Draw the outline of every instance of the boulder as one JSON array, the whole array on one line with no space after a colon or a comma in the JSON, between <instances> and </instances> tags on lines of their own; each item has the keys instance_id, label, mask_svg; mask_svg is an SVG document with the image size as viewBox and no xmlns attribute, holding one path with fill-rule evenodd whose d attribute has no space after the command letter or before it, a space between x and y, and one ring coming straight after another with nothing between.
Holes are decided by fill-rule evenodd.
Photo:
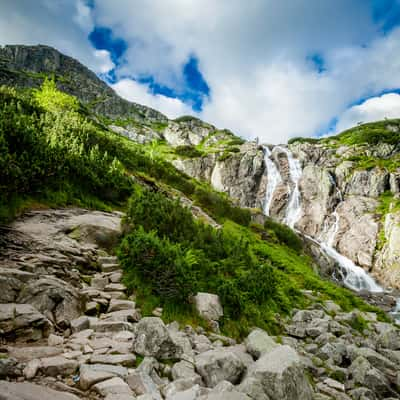
<instances>
[{"instance_id":1,"label":"boulder","mask_svg":"<svg viewBox=\"0 0 400 400\"><path fill-rule=\"evenodd\" d=\"M0 378L7 378L19 376L21 375L21 370L18 365L18 361L16 359L9 357L5 357L3 358L0 354Z\"/></svg>"},{"instance_id":2,"label":"boulder","mask_svg":"<svg viewBox=\"0 0 400 400\"><path fill-rule=\"evenodd\" d=\"M105 397L109 395L128 395L132 396L133 395L132 391L126 382L122 379L118 377L113 377L115 378L108 379L98 383L91 387L93 390L102 396Z\"/></svg>"},{"instance_id":3,"label":"boulder","mask_svg":"<svg viewBox=\"0 0 400 400\"><path fill-rule=\"evenodd\" d=\"M9 382L5 381L0 381L0 396L1 400L43 400L47 399L56 400L79 400L78 397L70 393L62 392L54 390L49 388L26 382L18 383Z\"/></svg>"},{"instance_id":4,"label":"boulder","mask_svg":"<svg viewBox=\"0 0 400 400\"><path fill-rule=\"evenodd\" d=\"M152 400L163 400L156 384L147 372L149 371L141 371L137 370L128 375L126 379L129 386L137 396L149 394Z\"/></svg>"},{"instance_id":5,"label":"boulder","mask_svg":"<svg viewBox=\"0 0 400 400\"><path fill-rule=\"evenodd\" d=\"M78 366L78 362L72 359L68 359L62 356L53 356L55 357L42 358L40 361L40 371L45 375L54 377L59 375L66 376L74 374Z\"/></svg>"},{"instance_id":6,"label":"boulder","mask_svg":"<svg viewBox=\"0 0 400 400\"><path fill-rule=\"evenodd\" d=\"M73 333L89 329L90 324L89 322L89 318L85 316L82 316L72 320L70 323L71 329Z\"/></svg>"},{"instance_id":7,"label":"boulder","mask_svg":"<svg viewBox=\"0 0 400 400\"><path fill-rule=\"evenodd\" d=\"M145 317L139 321L135 327L135 340L133 346L135 353L144 356L151 356L162 359L179 359L183 353L183 348L173 340L168 330L162 320L157 317Z\"/></svg>"},{"instance_id":8,"label":"boulder","mask_svg":"<svg viewBox=\"0 0 400 400\"><path fill-rule=\"evenodd\" d=\"M394 327L390 327L392 328L386 330L379 335L378 339L378 343L384 348L392 350L400 350L400 330Z\"/></svg>"},{"instance_id":9,"label":"boulder","mask_svg":"<svg viewBox=\"0 0 400 400\"><path fill-rule=\"evenodd\" d=\"M54 277L49 276L32 281L25 285L18 298L18 303L28 303L47 316L51 320L59 326L65 328L69 326L71 320L76 318L84 312L84 305L78 291L64 281Z\"/></svg>"},{"instance_id":10,"label":"boulder","mask_svg":"<svg viewBox=\"0 0 400 400\"><path fill-rule=\"evenodd\" d=\"M312 400L312 390L306 376L299 357L295 350L288 346L279 346L270 352L264 355L252 365L249 368L245 379L252 379L258 383L258 387L262 387L266 395L272 400L279 400L283 399L290 400Z\"/></svg>"},{"instance_id":11,"label":"boulder","mask_svg":"<svg viewBox=\"0 0 400 400\"><path fill-rule=\"evenodd\" d=\"M51 322L33 306L29 304L21 304L10 303L6 304L0 304L0 330L4 336L16 338L21 337L25 340L37 340L48 336L52 327Z\"/></svg>"},{"instance_id":12,"label":"boulder","mask_svg":"<svg viewBox=\"0 0 400 400\"><path fill-rule=\"evenodd\" d=\"M116 376L115 374L107 370L99 369L94 366L90 365L82 364L80 367L80 378L79 382L80 386L83 390L87 390L93 385Z\"/></svg>"},{"instance_id":13,"label":"boulder","mask_svg":"<svg viewBox=\"0 0 400 400\"><path fill-rule=\"evenodd\" d=\"M371 365L366 359L359 355L352 363L349 368L349 371L356 384L360 385L372 390L373 392L377 394L379 398L382 398L390 396L394 394L389 382L387 378L378 370Z\"/></svg>"},{"instance_id":14,"label":"boulder","mask_svg":"<svg viewBox=\"0 0 400 400\"><path fill-rule=\"evenodd\" d=\"M195 367L197 372L203 379L206 386L213 387L223 380L233 383L238 383L240 377L244 371L245 367L242 361L233 351L222 349L221 349L207 351L195 357Z\"/></svg>"},{"instance_id":15,"label":"boulder","mask_svg":"<svg viewBox=\"0 0 400 400\"><path fill-rule=\"evenodd\" d=\"M218 296L214 294L206 293L199 292L194 298L194 303L197 311L201 317L208 321L218 321L223 315L223 310Z\"/></svg>"},{"instance_id":16,"label":"boulder","mask_svg":"<svg viewBox=\"0 0 400 400\"><path fill-rule=\"evenodd\" d=\"M279 345L263 330L258 328L250 333L245 340L245 345L247 350L254 358L258 359L262 355L271 351Z\"/></svg>"}]
</instances>

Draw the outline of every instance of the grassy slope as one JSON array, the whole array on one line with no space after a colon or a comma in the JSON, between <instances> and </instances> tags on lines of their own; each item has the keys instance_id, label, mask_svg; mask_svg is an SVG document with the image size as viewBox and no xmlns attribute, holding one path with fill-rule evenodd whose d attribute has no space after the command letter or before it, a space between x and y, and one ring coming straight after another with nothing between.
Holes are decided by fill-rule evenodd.
<instances>
[{"instance_id":1,"label":"grassy slope","mask_svg":"<svg viewBox=\"0 0 400 400\"><path fill-rule=\"evenodd\" d=\"M144 181L156 190L161 186L166 193L173 188L179 190L199 205L215 219L224 225L224 231L238 244L246 242L254 260L271 265L276 285L273 295L263 304L246 304L246 311L234 317L229 316L224 320L223 328L225 332L238 336L245 334L250 326L256 324L276 331L279 327L274 314L286 314L294 307L306 305L307 301L300 293L303 288L320 292L320 299L332 298L348 310L354 307L367 310L373 310L346 289L339 288L330 282L321 280L313 271L310 259L285 239L286 235L278 225L262 227L250 226L250 211L234 207L225 196L215 192L206 184L197 182L176 170L168 162L142 151L143 147L115 134L91 119L90 113L75 100L65 96L50 85L40 91L19 93L12 89L1 88L0 95L0 216L3 222L11 219L22 209L31 207L76 205L98 209L125 208L126 201L138 188L132 177ZM199 322L188 304L178 305L154 294L154 287L150 284L136 286L139 302L147 313L155 304L163 303L167 317L185 322ZM233 262L229 274L252 273L245 265L237 265ZM212 281L213 274L206 278Z\"/></svg>"}]
</instances>

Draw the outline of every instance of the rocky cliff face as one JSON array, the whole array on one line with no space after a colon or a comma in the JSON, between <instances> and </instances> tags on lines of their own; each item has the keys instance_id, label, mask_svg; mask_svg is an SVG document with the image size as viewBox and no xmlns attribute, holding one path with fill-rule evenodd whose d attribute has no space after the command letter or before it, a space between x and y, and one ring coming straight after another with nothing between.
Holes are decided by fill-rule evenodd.
<instances>
[{"instance_id":1,"label":"rocky cliff face","mask_svg":"<svg viewBox=\"0 0 400 400\"><path fill-rule=\"evenodd\" d=\"M400 271L398 234L400 213L393 208L400 194L399 180L400 178L399 145L386 143L346 145L335 138L311 143L300 141L295 142L286 147L281 146L269 147L272 151L270 157L277 168L280 175L279 183L274 187L269 213L275 220L284 221L294 185L289 169L286 148L301 162L302 170L299 186L301 198L301 212L295 226L299 231L321 242L330 241L333 247L356 264L371 272L385 287L400 288L400 282L398 278ZM265 154L263 147L252 141L239 146L239 152L230 154L225 158L213 153L197 158L175 160L173 165L191 176L209 181L215 189L225 192L237 200L240 205L246 207L263 208L268 184L268 168L264 158ZM400 126L389 122L385 129L396 134L392 127ZM382 207L385 202L387 209ZM388 213L391 206L393 210Z\"/></svg>"}]
</instances>

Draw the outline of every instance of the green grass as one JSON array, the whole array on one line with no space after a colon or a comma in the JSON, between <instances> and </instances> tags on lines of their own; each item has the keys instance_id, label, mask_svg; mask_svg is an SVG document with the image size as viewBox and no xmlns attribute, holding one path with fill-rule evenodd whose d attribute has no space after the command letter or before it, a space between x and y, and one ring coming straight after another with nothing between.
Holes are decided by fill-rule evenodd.
<instances>
[{"instance_id":1,"label":"green grass","mask_svg":"<svg viewBox=\"0 0 400 400\"><path fill-rule=\"evenodd\" d=\"M400 132L394 132L387 127L390 126L400 126L400 119L393 119L391 120L387 120L368 123L359 125L343 132L336 136L323 139L323 142L327 142L334 140L343 145L356 145L363 144L376 145L381 143L385 143L394 145L398 145L400 137Z\"/></svg>"}]
</instances>

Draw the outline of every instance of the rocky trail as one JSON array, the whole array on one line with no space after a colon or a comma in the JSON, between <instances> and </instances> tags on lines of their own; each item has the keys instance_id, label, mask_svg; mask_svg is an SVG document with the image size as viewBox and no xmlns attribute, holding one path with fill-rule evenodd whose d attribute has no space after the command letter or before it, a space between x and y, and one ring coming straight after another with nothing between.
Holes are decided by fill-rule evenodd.
<instances>
[{"instance_id":1,"label":"rocky trail","mask_svg":"<svg viewBox=\"0 0 400 400\"><path fill-rule=\"evenodd\" d=\"M176 322L165 324L162 319L162 308L156 308L151 317L142 317L133 295L128 293L122 281L122 271L112 250L121 232L121 214L96 212L79 209L39 210L25 214L8 227L1 227L0 244L0 400L66 400L89 399L124 400L138 399L145 400L223 400L344 399L367 400L400 398L400 330L393 324L378 322L375 314L356 311L345 313L332 301L319 302L312 292L303 293L314 301L311 309L294 311L291 319L282 322L284 336L272 337L260 329L254 329L241 344L218 333L218 319L223 312L217 296L205 293L196 295L196 306L200 314L211 322L214 331L188 326L182 327Z\"/></svg>"}]
</instances>

